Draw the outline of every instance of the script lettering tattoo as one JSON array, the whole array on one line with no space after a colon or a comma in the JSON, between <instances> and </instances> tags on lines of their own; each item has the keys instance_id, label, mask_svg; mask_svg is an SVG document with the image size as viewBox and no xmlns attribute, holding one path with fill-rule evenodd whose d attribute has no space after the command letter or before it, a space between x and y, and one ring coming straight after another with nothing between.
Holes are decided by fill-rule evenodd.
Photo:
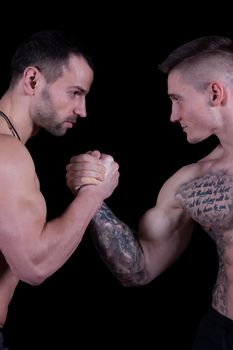
<instances>
[{"instance_id":1,"label":"script lettering tattoo","mask_svg":"<svg viewBox=\"0 0 233 350\"><path fill-rule=\"evenodd\" d=\"M147 275L144 266L144 256L140 245L136 237L131 229L114 215L105 203L104 203L94 216L91 222L90 227L95 246L101 257L106 264L113 273L124 285L128 286L137 284L138 285L142 284Z\"/></svg>"},{"instance_id":2,"label":"script lettering tattoo","mask_svg":"<svg viewBox=\"0 0 233 350\"><path fill-rule=\"evenodd\" d=\"M218 239L215 236L217 232L233 228L233 177L226 175L216 175L208 174L203 177L195 179L192 181L181 186L177 194L181 199L183 205L190 214L192 218L200 224L213 238Z\"/></svg>"},{"instance_id":3,"label":"script lettering tattoo","mask_svg":"<svg viewBox=\"0 0 233 350\"><path fill-rule=\"evenodd\" d=\"M233 177L222 173L220 174L208 174L182 185L176 195L178 200L180 200L184 208L190 213L191 217L201 225L216 242L219 259L219 266L217 280L213 292L213 306L220 312L226 316L228 316L228 301L229 281L226 272L227 266L233 262L232 252L233 232Z\"/></svg>"}]
</instances>

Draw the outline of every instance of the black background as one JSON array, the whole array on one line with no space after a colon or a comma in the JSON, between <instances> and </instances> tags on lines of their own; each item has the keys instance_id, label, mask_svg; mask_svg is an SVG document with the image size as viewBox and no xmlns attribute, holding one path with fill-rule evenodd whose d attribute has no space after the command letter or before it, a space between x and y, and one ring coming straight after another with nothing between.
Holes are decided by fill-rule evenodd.
<instances>
[{"instance_id":1,"label":"black background","mask_svg":"<svg viewBox=\"0 0 233 350\"><path fill-rule=\"evenodd\" d=\"M45 29L56 29L69 31L76 35L92 55L95 65L95 80L87 100L88 118L80 120L74 128L61 138L56 138L42 131L27 144L34 159L42 190L47 202L49 219L59 215L73 199L65 184L65 166L72 155L95 149L113 155L120 165L120 182L112 197L106 201L116 215L136 230L140 216L154 204L159 190L164 181L183 165L196 161L210 151L215 144L215 140L211 139L197 145L189 145L182 131L169 121L170 103L166 94L166 77L157 71L157 65L171 50L185 42L199 36L214 34L233 36L233 28L225 13L203 13L194 3L181 8L157 5L148 6L145 2L139 5L89 5L84 8L78 4L51 5L53 9L48 12L46 4L31 4L30 8L14 9L18 19L2 29L0 64L1 88L3 93L6 86L10 58L18 43L31 33ZM123 348L133 349L140 346L144 349L189 349L200 319L208 307L217 271L217 258L215 246L206 234L197 225L190 245L176 264L147 286L139 288L123 288L101 261L93 246L88 230L76 251L63 267L41 285L34 287L21 282L10 305L5 331L11 349L86 349L94 347L102 349Z\"/></svg>"}]
</instances>

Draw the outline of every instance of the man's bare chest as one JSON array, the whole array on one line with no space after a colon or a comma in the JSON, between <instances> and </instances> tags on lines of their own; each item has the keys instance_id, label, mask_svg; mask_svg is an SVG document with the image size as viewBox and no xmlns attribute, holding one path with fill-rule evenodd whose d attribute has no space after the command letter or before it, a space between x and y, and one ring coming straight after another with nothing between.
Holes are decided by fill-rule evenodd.
<instances>
[{"instance_id":1,"label":"man's bare chest","mask_svg":"<svg viewBox=\"0 0 233 350\"><path fill-rule=\"evenodd\" d=\"M219 173L221 174L207 174L201 177L193 179L193 180L182 185L179 189L176 195L181 202L183 207L187 210L191 217L201 225L202 225L205 230L209 232L220 232L233 229L233 176Z\"/></svg>"}]
</instances>

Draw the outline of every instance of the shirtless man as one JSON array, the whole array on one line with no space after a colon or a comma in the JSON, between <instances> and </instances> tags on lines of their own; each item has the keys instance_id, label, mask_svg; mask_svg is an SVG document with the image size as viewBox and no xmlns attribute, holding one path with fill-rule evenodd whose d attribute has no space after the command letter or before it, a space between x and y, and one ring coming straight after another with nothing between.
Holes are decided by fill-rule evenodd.
<instances>
[{"instance_id":1,"label":"shirtless man","mask_svg":"<svg viewBox=\"0 0 233 350\"><path fill-rule=\"evenodd\" d=\"M35 285L42 282L60 268L67 260L78 246L92 217L103 201L113 192L118 182L118 164L114 162L112 157L107 155L101 156L96 151L95 164L98 178L104 180L95 186L82 187L72 202L61 216L46 222L46 205L45 200L41 192L33 161L25 145L28 139L37 133L40 128L44 128L53 135L61 136L76 123L78 118L86 118L86 102L85 98L90 89L94 75L92 65L88 57L81 52L63 33L55 31L44 31L34 34L19 46L12 60L12 74L10 84L8 89L0 100L0 208L0 328L4 325L7 315L8 306L19 280ZM80 186L78 174L74 168L71 176L76 182L76 189ZM0 331L0 349L4 349L1 329ZM91 156L85 154L86 159Z\"/></svg>"},{"instance_id":2,"label":"shirtless man","mask_svg":"<svg viewBox=\"0 0 233 350\"><path fill-rule=\"evenodd\" d=\"M193 230L194 221L198 222L216 243L219 257L219 267L217 280L213 292L212 305L208 313L201 323L193 346L193 350L233 349L233 43L229 38L216 36L207 36L188 42L171 53L161 64L159 69L168 74L168 94L172 102L172 109L170 119L172 123L179 122L186 135L189 143L198 143L212 135L216 135L219 140L218 146L208 155L196 163L184 166L165 182L158 195L156 205L145 213L142 217L139 224L138 236L124 223L117 218L104 203L92 220L93 237L98 251L108 267L124 286L141 286L150 282L176 261L185 249L190 241ZM80 155L75 159L79 161L80 171L80 177L85 176L87 168L81 166L84 155Z\"/></svg>"}]
</instances>

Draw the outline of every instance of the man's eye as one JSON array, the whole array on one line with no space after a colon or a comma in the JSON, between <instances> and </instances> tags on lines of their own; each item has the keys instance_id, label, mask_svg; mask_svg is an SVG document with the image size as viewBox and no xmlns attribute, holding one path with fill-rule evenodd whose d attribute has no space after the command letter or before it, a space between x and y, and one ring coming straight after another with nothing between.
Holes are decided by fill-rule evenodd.
<instances>
[{"instance_id":1,"label":"man's eye","mask_svg":"<svg viewBox=\"0 0 233 350\"><path fill-rule=\"evenodd\" d=\"M181 98L180 100L180 97L173 97L171 98L172 102L176 103L180 102Z\"/></svg>"}]
</instances>

